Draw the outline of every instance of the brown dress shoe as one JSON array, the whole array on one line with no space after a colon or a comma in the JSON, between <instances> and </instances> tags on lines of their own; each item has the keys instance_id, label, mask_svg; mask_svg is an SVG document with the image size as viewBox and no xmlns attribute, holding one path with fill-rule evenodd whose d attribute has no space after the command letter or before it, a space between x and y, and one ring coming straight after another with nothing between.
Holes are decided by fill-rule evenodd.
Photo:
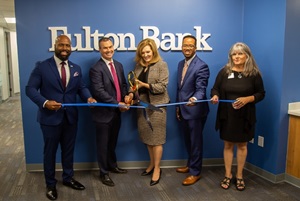
<instances>
[{"instance_id":1,"label":"brown dress shoe","mask_svg":"<svg viewBox=\"0 0 300 201\"><path fill-rule=\"evenodd\" d=\"M189 167L179 167L181 168L177 168L176 171L176 172L181 173L188 173L189 171Z\"/></svg>"},{"instance_id":2,"label":"brown dress shoe","mask_svg":"<svg viewBox=\"0 0 300 201\"><path fill-rule=\"evenodd\" d=\"M187 177L182 183L182 184L186 186L191 185L195 183L200 179L200 174L199 176L195 176L191 175Z\"/></svg>"}]
</instances>

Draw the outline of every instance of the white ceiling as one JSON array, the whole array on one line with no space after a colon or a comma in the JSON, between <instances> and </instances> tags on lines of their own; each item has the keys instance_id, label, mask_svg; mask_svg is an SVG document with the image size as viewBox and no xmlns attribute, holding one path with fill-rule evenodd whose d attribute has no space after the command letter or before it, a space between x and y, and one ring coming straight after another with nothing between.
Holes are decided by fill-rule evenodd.
<instances>
[{"instance_id":1,"label":"white ceiling","mask_svg":"<svg viewBox=\"0 0 300 201\"><path fill-rule=\"evenodd\" d=\"M10 24L6 23L5 19L3 18L8 17L15 17L15 13L14 0L0 0L0 27L4 27L6 29L10 31L16 31L16 27L15 24Z\"/></svg>"}]
</instances>

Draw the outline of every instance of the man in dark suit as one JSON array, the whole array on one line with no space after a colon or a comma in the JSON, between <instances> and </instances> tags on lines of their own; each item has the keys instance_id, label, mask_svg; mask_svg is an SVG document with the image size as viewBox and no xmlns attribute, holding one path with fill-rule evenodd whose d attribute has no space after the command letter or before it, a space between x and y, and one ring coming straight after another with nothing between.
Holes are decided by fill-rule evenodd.
<instances>
[{"instance_id":1,"label":"man in dark suit","mask_svg":"<svg viewBox=\"0 0 300 201\"><path fill-rule=\"evenodd\" d=\"M95 107L91 109L93 121L95 122L96 128L96 136L97 158L100 171L100 179L104 185L114 186L114 183L110 177L108 172L119 173L127 173L127 171L118 167L117 163L117 159L115 151L117 143L119 131L121 124L121 112L129 109L124 106L124 97L127 92L127 83L124 74L124 70L122 64L115 60L113 60L114 48L112 41L108 38L104 37L99 40L99 50L101 57L95 65L90 70L91 91L94 97L97 101L102 103L119 104L121 107Z\"/></svg>"},{"instance_id":2,"label":"man in dark suit","mask_svg":"<svg viewBox=\"0 0 300 201\"><path fill-rule=\"evenodd\" d=\"M68 60L71 53L71 40L65 35L61 35L56 38L55 43L55 52L54 56L44 61L38 63L31 74L26 89L26 94L38 107L38 121L43 132L44 144L44 172L47 188L46 196L51 200L57 200L57 195L55 173L56 154L58 146L60 143L63 172L62 176L63 180L63 185L70 187L77 190L85 190L84 186L73 178L74 173L73 166L73 157L77 130L78 112L76 107L70 107L62 108L61 103L75 103L77 94L85 101L89 103L96 102L91 96L90 92L83 82L81 68L77 65Z\"/></svg>"},{"instance_id":3,"label":"man in dark suit","mask_svg":"<svg viewBox=\"0 0 300 201\"><path fill-rule=\"evenodd\" d=\"M183 130L185 143L188 154L187 166L175 169L178 173L189 173L189 176L184 179L182 183L184 185L191 185L197 182L200 178L202 167L203 143L203 130L209 111L208 102L196 103L192 103L197 100L207 100L206 91L210 74L208 65L199 58L196 54L196 46L197 42L195 37L191 35L188 35L183 38L182 47L182 51L185 57L185 59L179 62L178 67L177 94L177 102L190 102L186 105L180 105L176 110L177 119L181 122L182 130Z\"/></svg>"}]
</instances>

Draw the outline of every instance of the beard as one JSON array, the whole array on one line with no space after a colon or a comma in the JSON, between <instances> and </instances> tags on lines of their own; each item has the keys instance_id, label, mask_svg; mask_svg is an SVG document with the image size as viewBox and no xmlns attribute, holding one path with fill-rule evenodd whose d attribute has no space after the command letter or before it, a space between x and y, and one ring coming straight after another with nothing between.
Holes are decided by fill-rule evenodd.
<instances>
[{"instance_id":1,"label":"beard","mask_svg":"<svg viewBox=\"0 0 300 201\"><path fill-rule=\"evenodd\" d=\"M56 57L58 57L61 61L65 61L68 60L69 57L71 53L71 51L66 50L62 51L55 49L55 53ZM67 52L67 54L66 55L61 53L63 52Z\"/></svg>"}]
</instances>

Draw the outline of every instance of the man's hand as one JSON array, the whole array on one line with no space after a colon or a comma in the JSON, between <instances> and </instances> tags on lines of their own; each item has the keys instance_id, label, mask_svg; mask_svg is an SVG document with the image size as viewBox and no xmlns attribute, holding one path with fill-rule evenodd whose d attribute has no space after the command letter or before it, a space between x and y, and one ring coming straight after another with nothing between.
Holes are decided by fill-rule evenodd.
<instances>
[{"instance_id":1,"label":"man's hand","mask_svg":"<svg viewBox=\"0 0 300 201\"><path fill-rule=\"evenodd\" d=\"M128 111L130 109L129 106L131 105L127 104L123 103L125 102L119 102L118 106L119 104L119 110L122 112Z\"/></svg>"},{"instance_id":2,"label":"man's hand","mask_svg":"<svg viewBox=\"0 0 300 201\"><path fill-rule=\"evenodd\" d=\"M93 98L91 97L87 99L87 102L91 104L93 103L97 103L97 101ZM91 105L90 108L94 108L95 107Z\"/></svg>"},{"instance_id":3,"label":"man's hand","mask_svg":"<svg viewBox=\"0 0 300 201\"><path fill-rule=\"evenodd\" d=\"M189 100L189 102L185 105L189 106L193 106L196 104L194 103L197 99L195 97L191 97Z\"/></svg>"},{"instance_id":4,"label":"man's hand","mask_svg":"<svg viewBox=\"0 0 300 201\"><path fill-rule=\"evenodd\" d=\"M181 120L180 108L178 107L176 107L176 117L178 121L182 121Z\"/></svg>"},{"instance_id":5,"label":"man's hand","mask_svg":"<svg viewBox=\"0 0 300 201\"><path fill-rule=\"evenodd\" d=\"M97 103L97 101L92 97L91 97L87 99L87 102L90 103Z\"/></svg>"},{"instance_id":6,"label":"man's hand","mask_svg":"<svg viewBox=\"0 0 300 201\"><path fill-rule=\"evenodd\" d=\"M55 111L60 109L61 107L61 103L57 103L57 102L53 100L50 100L45 103L45 108L47 108L49 110L55 110Z\"/></svg>"}]
</instances>

